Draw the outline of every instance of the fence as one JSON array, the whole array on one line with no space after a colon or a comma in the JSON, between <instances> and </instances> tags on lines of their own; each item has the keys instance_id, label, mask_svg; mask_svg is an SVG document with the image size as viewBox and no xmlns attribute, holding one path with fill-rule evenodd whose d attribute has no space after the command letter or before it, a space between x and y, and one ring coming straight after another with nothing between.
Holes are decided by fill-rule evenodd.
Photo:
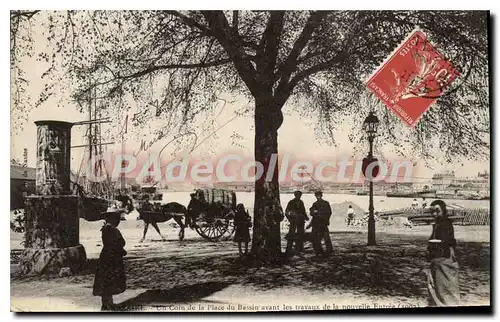
<instances>
[{"instance_id":1,"label":"fence","mask_svg":"<svg viewBox=\"0 0 500 322\"><path fill-rule=\"evenodd\" d=\"M490 209L478 208L469 209L454 205L450 205L448 208L448 215L455 225L490 225ZM401 209L379 213L379 216L384 217L407 217L410 221L416 225L423 225L430 224L434 221L434 217L429 209L424 209L404 208Z\"/></svg>"},{"instance_id":2,"label":"fence","mask_svg":"<svg viewBox=\"0 0 500 322\"><path fill-rule=\"evenodd\" d=\"M457 222L457 224L468 225L490 225L490 211L487 209L472 209L470 210L466 210L464 214L463 215L462 222Z\"/></svg>"}]
</instances>

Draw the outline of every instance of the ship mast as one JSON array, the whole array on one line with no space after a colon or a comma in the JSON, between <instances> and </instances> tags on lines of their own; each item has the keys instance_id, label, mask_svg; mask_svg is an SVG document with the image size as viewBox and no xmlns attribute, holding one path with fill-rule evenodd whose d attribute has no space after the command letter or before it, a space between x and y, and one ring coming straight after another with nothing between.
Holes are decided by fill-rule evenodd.
<instances>
[{"instance_id":1,"label":"ship mast","mask_svg":"<svg viewBox=\"0 0 500 322\"><path fill-rule=\"evenodd\" d=\"M121 135L121 154L123 158L125 151L125 143L124 134L126 134L128 129L128 114L125 119L124 128L122 128ZM122 194L125 190L125 175L122 170L121 172L120 170L120 192L122 192ZM124 163L124 161L123 160L121 166L123 169Z\"/></svg>"},{"instance_id":2,"label":"ship mast","mask_svg":"<svg viewBox=\"0 0 500 322\"><path fill-rule=\"evenodd\" d=\"M89 154L89 161L91 160L92 156L92 95L89 95L89 107L88 105L89 113L88 111L89 117L89 126L88 130L89 132L88 136ZM93 91L92 92L93 94Z\"/></svg>"},{"instance_id":3,"label":"ship mast","mask_svg":"<svg viewBox=\"0 0 500 322\"><path fill-rule=\"evenodd\" d=\"M110 179L104 166L102 145L114 144L113 142L103 143L101 135L101 123L110 123L109 118L100 119L101 112L98 110L96 94L97 88L93 87L88 96L88 120L74 123L74 125L88 125L85 136L87 142L83 145L72 146L71 148L80 148L82 147L89 151L88 157L84 150L84 152L77 176L77 184L81 176L83 180L81 187L84 193L96 196L101 196L107 198L111 197L110 194ZM92 182L86 175L86 170L91 170L95 176L106 175L106 180L103 182ZM92 168L83 169L84 165L90 168L92 160L98 162L92 165ZM82 175L82 170L84 171Z\"/></svg>"}]
</instances>

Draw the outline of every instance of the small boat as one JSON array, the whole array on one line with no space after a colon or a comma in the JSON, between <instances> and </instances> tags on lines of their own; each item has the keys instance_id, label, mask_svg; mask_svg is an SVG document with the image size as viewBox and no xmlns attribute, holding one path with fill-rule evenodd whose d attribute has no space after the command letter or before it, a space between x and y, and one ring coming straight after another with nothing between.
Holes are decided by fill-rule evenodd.
<instances>
[{"instance_id":1,"label":"small boat","mask_svg":"<svg viewBox=\"0 0 500 322\"><path fill-rule=\"evenodd\" d=\"M387 192L386 196L389 197L413 198L435 198L437 197L436 192L436 190L423 190L419 191L397 191Z\"/></svg>"}]
</instances>

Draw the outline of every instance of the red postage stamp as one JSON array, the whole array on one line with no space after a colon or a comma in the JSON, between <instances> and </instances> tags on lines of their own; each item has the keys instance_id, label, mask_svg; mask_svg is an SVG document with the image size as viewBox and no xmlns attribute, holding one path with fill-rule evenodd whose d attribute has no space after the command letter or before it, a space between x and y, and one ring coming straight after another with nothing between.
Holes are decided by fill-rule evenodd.
<instances>
[{"instance_id":1,"label":"red postage stamp","mask_svg":"<svg viewBox=\"0 0 500 322\"><path fill-rule=\"evenodd\" d=\"M412 33L394 52L386 61L369 79L367 83L368 88L391 110L410 126L415 126L421 117L445 90L460 74L457 70L427 39L424 33L418 30Z\"/></svg>"}]
</instances>

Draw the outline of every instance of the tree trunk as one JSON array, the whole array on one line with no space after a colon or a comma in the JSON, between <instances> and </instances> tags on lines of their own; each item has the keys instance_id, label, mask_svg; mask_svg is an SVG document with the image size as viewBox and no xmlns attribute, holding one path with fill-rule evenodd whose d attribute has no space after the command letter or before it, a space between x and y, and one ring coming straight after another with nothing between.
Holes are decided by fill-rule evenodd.
<instances>
[{"instance_id":1,"label":"tree trunk","mask_svg":"<svg viewBox=\"0 0 500 322\"><path fill-rule=\"evenodd\" d=\"M271 170L272 175L272 180L266 180L266 177L271 177L267 175L269 166L273 166L271 159L272 155L278 153L278 135L277 130L281 126L283 119L280 107L276 107L272 100L257 99L255 113L255 149L254 153L256 162L260 162L263 166L264 170L263 174L255 183L254 219L254 223L251 253L258 258L269 260L275 259L281 254L280 223L283 218L280 201L277 160L274 170Z\"/></svg>"}]
</instances>

